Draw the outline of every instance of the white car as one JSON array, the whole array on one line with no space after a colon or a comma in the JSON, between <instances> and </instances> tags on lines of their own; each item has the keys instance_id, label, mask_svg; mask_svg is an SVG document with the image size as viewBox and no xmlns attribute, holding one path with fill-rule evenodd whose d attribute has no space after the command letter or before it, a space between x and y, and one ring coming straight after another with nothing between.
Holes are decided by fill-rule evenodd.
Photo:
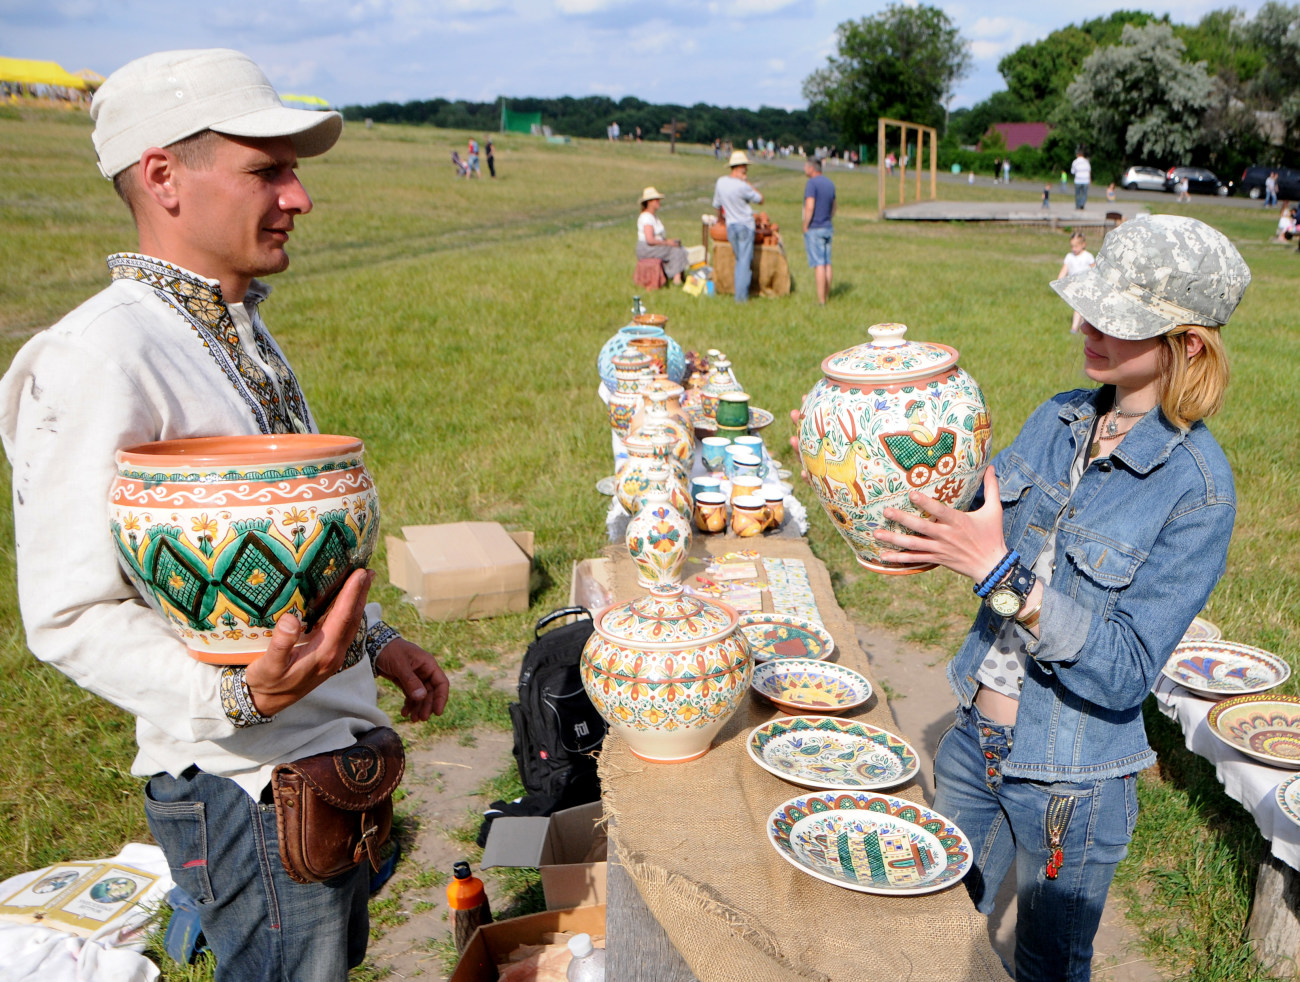
<instances>
[{"instance_id":1,"label":"white car","mask_svg":"<svg viewBox=\"0 0 1300 982\"><path fill-rule=\"evenodd\" d=\"M1122 188L1129 190L1142 190L1161 191L1165 190L1166 173L1161 169L1143 166L1132 166L1127 169L1119 183Z\"/></svg>"}]
</instances>

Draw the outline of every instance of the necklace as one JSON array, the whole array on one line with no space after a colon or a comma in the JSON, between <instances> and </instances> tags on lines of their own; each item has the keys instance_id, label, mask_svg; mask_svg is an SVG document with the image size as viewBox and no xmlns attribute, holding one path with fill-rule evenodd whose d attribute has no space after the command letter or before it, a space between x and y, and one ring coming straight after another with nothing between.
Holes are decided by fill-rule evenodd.
<instances>
[{"instance_id":1,"label":"necklace","mask_svg":"<svg viewBox=\"0 0 1300 982\"><path fill-rule=\"evenodd\" d=\"M1100 454L1102 441L1118 440L1132 430L1132 425L1121 432L1118 428L1118 417L1138 418L1147 414L1145 412L1139 413L1124 412L1115 408L1099 419L1094 429L1094 436L1090 446L1090 458L1097 458Z\"/></svg>"}]
</instances>

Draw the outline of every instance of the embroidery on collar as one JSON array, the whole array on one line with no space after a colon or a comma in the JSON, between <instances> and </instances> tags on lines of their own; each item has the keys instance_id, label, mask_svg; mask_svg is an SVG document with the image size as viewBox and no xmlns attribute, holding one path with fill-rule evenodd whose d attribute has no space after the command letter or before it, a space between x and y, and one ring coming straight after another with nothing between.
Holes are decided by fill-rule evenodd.
<instances>
[{"instance_id":1,"label":"embroidery on collar","mask_svg":"<svg viewBox=\"0 0 1300 982\"><path fill-rule=\"evenodd\" d=\"M261 431L266 434L302 432L311 430L310 419L302 392L294 375L258 318L253 319L254 338L259 354L273 370L280 391L265 371L242 347L232 319L218 288L176 266L154 258L132 253L118 253L107 258L112 279L133 279L153 288L155 294L185 318L219 367L249 406ZM258 304L266 295L253 289L248 297Z\"/></svg>"}]
</instances>

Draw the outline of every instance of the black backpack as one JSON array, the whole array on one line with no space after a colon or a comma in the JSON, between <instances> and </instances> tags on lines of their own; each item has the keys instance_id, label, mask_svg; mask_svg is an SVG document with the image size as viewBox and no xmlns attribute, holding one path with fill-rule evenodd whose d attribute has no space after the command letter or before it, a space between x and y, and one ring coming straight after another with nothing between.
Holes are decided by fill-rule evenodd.
<instances>
[{"instance_id":1,"label":"black backpack","mask_svg":"<svg viewBox=\"0 0 1300 982\"><path fill-rule=\"evenodd\" d=\"M521 779L529 796L552 799L551 811L599 800L601 789L594 754L601 747L607 726L583 688L579 667L581 652L593 630L590 612L582 607L567 607L553 612L536 622L534 639L523 656L518 686L518 702L508 706L514 733L514 751ZM542 629L554 620L576 614L584 618L541 634Z\"/></svg>"}]
</instances>

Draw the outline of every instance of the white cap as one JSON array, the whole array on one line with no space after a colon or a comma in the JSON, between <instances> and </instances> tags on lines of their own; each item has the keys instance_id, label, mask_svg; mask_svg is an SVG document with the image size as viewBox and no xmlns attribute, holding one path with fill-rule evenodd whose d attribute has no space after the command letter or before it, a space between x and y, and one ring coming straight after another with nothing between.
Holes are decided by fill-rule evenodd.
<instances>
[{"instance_id":1,"label":"white cap","mask_svg":"<svg viewBox=\"0 0 1300 982\"><path fill-rule=\"evenodd\" d=\"M583 958L590 954L594 949L593 943L590 935L586 933L579 933L570 938L566 945L574 958Z\"/></svg>"},{"instance_id":2,"label":"white cap","mask_svg":"<svg viewBox=\"0 0 1300 982\"><path fill-rule=\"evenodd\" d=\"M96 125L92 136L102 174L110 179L137 162L148 147L165 147L208 129L230 136L250 138L290 137L300 158L322 154L335 144L342 130L342 118L338 112L292 109L284 106L262 70L247 56L230 48L159 52L134 60L111 74L94 96L90 114Z\"/></svg>"}]
</instances>

